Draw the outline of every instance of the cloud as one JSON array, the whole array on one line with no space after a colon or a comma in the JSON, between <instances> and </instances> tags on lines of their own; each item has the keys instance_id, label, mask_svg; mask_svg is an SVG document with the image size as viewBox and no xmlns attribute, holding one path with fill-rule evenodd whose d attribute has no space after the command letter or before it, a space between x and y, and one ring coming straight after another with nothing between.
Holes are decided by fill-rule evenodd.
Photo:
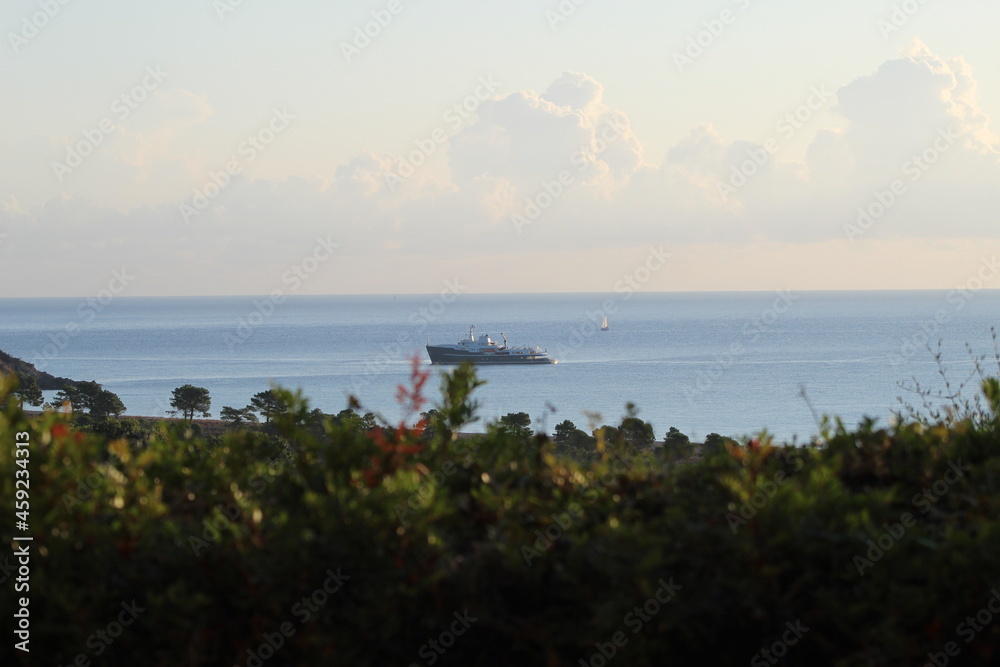
<instances>
[{"instance_id":1,"label":"cloud","mask_svg":"<svg viewBox=\"0 0 1000 667\"><path fill-rule=\"evenodd\" d=\"M991 184L1000 174L988 117L978 104L973 69L960 57L946 59L933 54L927 46L915 41L903 54L838 89L835 111L844 121L842 127L816 129L803 156L787 155L747 141L727 139L709 124L698 125L667 152L660 166L648 164L626 114L607 108L601 84L583 73L563 73L542 95L527 90L484 103L477 120L449 144L450 167L457 190L471 195L473 182L506 183L505 198L487 208L495 222L503 222L504 202L516 203L508 215L524 214L563 168L570 168L574 181L530 226L531 237L545 242L559 240L570 228L592 243L607 243L612 237L633 242L646 238L671 238L707 241L724 236L731 240L815 241L845 238L844 225L856 219L857 211L895 181L904 181L906 190L875 229L866 231L874 237L984 234L997 203ZM626 129L617 140L596 151L600 128L612 118ZM958 138L942 152L941 137L952 133ZM573 156L588 156L577 173ZM719 184L739 183L727 193Z\"/></svg>"},{"instance_id":2,"label":"cloud","mask_svg":"<svg viewBox=\"0 0 1000 667\"><path fill-rule=\"evenodd\" d=\"M607 108L603 102L603 87L594 79L581 73L565 72L542 94L525 91L486 101L480 107L477 121L454 138L449 147L450 169L457 184L483 177L506 181L521 198L532 197L564 171L573 173L573 185L612 189L625 183L644 163L641 147L625 113Z\"/></svg>"},{"instance_id":3,"label":"cloud","mask_svg":"<svg viewBox=\"0 0 1000 667\"><path fill-rule=\"evenodd\" d=\"M754 155L765 155L763 145L725 139L707 125L694 128L687 138L669 150L663 168L686 187L688 201L701 192L704 205L695 215L711 216L713 183L737 186L722 189L719 205L734 213L729 223L733 232L752 230L753 237L778 241L810 241L845 238L848 226L858 222L859 209L879 212L883 200L891 203L864 232L864 238L971 236L987 234L993 227L1000 196L992 185L1000 179L996 140L976 95L977 85L971 66L960 57L946 59L936 55L924 44L916 40L899 57L883 63L873 74L861 76L838 89L835 111L845 122L841 128L817 128L802 159L793 159L779 151L756 164L747 161ZM894 184L902 194L890 193Z\"/></svg>"},{"instance_id":4,"label":"cloud","mask_svg":"<svg viewBox=\"0 0 1000 667\"><path fill-rule=\"evenodd\" d=\"M603 84L579 71L560 74L542 93L526 89L482 101L473 120L445 141L433 158L402 181L398 177L409 158L364 150L346 159L328 173L292 175L278 180L239 175L187 226L176 208L218 161L180 148L214 131L216 124L210 102L187 91L157 92L155 100L73 177L67 188L39 187L16 166L44 171L67 138L32 137L6 146L8 158L0 165L0 233L10 234L2 249L8 263L14 246L41 253L54 244L56 257L69 258L74 251L113 265L122 256L137 258L168 283L181 265L215 266L220 280L267 285L248 265L264 276L277 272L317 236L329 234L364 265L405 265L414 258L443 265L455 258L508 256L533 246L577 252L651 243L684 244L818 244L845 241L845 228L897 180L905 189L865 233L862 241L990 236L1000 204L998 148L988 117L979 104L974 70L960 57L942 58L917 41L898 56L837 89L834 111L838 127L814 127L801 156L724 135L708 123L697 124L658 160L649 160L626 112L607 105ZM56 274L68 273L54 260L45 264ZM739 186L719 188L743 173ZM942 136L955 137L943 151ZM7 263L1 277L18 266ZM233 291L221 285L211 292Z\"/></svg>"},{"instance_id":5,"label":"cloud","mask_svg":"<svg viewBox=\"0 0 1000 667\"><path fill-rule=\"evenodd\" d=\"M604 88L598 81L584 74L576 72L565 72L551 84L542 97L559 107L573 109L588 117L598 118L608 110L603 104Z\"/></svg>"},{"instance_id":6,"label":"cloud","mask_svg":"<svg viewBox=\"0 0 1000 667\"><path fill-rule=\"evenodd\" d=\"M884 63L874 74L860 77L839 90L837 111L849 122L849 129L844 137L855 156L855 162L873 171L890 168L904 156L923 149L932 142L939 131L951 127L962 136L962 147L985 153L990 151L995 139L989 131L989 119L979 106L976 93L977 85L970 65L960 57L945 59L933 54L925 44L916 39L899 58Z\"/></svg>"}]
</instances>

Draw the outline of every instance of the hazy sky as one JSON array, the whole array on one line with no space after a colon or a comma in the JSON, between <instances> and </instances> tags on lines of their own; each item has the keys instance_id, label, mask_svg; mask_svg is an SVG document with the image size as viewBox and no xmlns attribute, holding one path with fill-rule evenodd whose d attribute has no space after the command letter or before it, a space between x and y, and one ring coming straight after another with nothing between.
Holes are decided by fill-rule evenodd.
<instances>
[{"instance_id":1,"label":"hazy sky","mask_svg":"<svg viewBox=\"0 0 1000 667\"><path fill-rule=\"evenodd\" d=\"M112 284L130 295L390 293L433 293L457 280L469 292L611 291L623 277L639 278L644 290L949 288L966 283L1000 247L1000 145L990 118L1000 113L999 3L994 0L819 0L719 0L708 2L577 0L406 0L349 2L238 0L4 0L0 13L0 296L89 296ZM671 257L651 273L642 269L653 252Z\"/></svg>"}]
</instances>

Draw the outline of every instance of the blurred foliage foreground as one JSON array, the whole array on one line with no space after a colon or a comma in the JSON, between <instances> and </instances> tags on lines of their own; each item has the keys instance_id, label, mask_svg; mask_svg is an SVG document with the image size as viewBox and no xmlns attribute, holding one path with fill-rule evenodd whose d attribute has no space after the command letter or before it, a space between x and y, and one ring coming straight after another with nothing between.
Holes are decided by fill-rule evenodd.
<instances>
[{"instance_id":1,"label":"blurred foliage foreground","mask_svg":"<svg viewBox=\"0 0 1000 667\"><path fill-rule=\"evenodd\" d=\"M283 393L287 406L270 433L237 430L205 440L183 425L163 424L138 442L80 431L65 414L24 415L6 384L0 397L4 535L31 535L29 591L14 592L19 569L12 545L0 557L6 623L2 664L72 665L547 665L725 665L1000 664L999 388L995 379L983 382L986 409L977 415L908 421L883 430L868 421L852 431L837 422L806 447L775 447L764 437L702 457L673 460L656 449L630 450L621 442L598 441L595 458L567 457L547 437L491 427L484 436L455 436L476 415L474 370L462 367L443 377L442 397L429 424L366 430L328 420L317 428L302 397ZM30 524L27 532L15 529L16 433L30 437ZM418 414L427 375L415 366L410 386L399 389L410 416ZM28 597L31 654L15 650L19 598Z\"/></svg>"}]
</instances>

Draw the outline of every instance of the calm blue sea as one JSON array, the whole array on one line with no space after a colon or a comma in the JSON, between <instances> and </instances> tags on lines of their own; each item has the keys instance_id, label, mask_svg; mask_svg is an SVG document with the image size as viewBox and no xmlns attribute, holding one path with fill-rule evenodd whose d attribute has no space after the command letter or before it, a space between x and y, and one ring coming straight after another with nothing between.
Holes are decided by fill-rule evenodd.
<instances>
[{"instance_id":1,"label":"calm blue sea","mask_svg":"<svg viewBox=\"0 0 1000 667\"><path fill-rule=\"evenodd\" d=\"M253 395L274 383L303 390L313 406L332 413L343 409L354 392L366 407L393 420L400 418L394 387L406 379L414 353L426 364L425 341L452 343L467 335L470 324L498 339L502 330L512 345L541 345L560 360L556 366L482 368L479 373L489 383L478 392L485 420L520 410L531 414L537 428L550 430L565 418L586 429L597 412L602 423L617 423L630 401L654 427L658 440L673 425L696 439L713 432L739 437L765 428L783 439L806 439L818 429L799 388L804 387L818 412L841 416L850 425L870 414L886 424L899 397L909 395L899 385L915 378L940 388L936 362L925 346L942 341L946 366L957 381L973 368L966 344L977 354L994 356L990 330L1000 313L1000 291L975 292L640 293L604 294L286 297L281 303L250 297L116 298L108 303L78 299L0 299L0 349L61 377L97 381L120 396L132 415L165 415L172 388L189 383L210 389L214 416L222 406L245 406ZM596 331L605 306L612 326L609 332Z\"/></svg>"}]
</instances>

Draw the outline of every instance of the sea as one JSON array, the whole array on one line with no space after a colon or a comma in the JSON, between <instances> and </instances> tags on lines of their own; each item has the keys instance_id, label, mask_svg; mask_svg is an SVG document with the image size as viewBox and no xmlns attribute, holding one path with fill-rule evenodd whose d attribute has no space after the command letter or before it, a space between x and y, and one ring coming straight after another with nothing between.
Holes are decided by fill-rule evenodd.
<instances>
[{"instance_id":1,"label":"sea","mask_svg":"<svg viewBox=\"0 0 1000 667\"><path fill-rule=\"evenodd\" d=\"M476 391L479 419L465 430L477 433L506 413L527 412L536 430L550 432L565 419L586 430L620 421L630 408L652 425L658 440L673 426L697 441L712 432L741 439L765 430L780 441L803 443L816 436L821 415L841 418L849 427L870 416L886 426L903 401L918 402L914 381L933 391L945 390L945 377L955 386L974 375L977 357L987 373L999 373L991 330L1000 314L1000 290L931 291L546 294L472 294L244 297L121 297L0 299L0 349L57 376L98 382L121 397L129 415L167 416L172 389L188 383L210 390L213 417L223 406L244 407L253 395L274 385L301 390L312 407L333 414L347 407L350 395L392 424L407 417L397 400L397 387L408 382L414 361L435 376L427 383L428 408L440 400L440 374L449 368L429 364L425 343L453 343L468 336L470 325L498 340L502 331L511 345L541 346L559 361L553 365L480 367L477 374L487 383ZM611 329L598 330L605 314ZM978 392L976 380L964 392Z\"/></svg>"}]
</instances>

